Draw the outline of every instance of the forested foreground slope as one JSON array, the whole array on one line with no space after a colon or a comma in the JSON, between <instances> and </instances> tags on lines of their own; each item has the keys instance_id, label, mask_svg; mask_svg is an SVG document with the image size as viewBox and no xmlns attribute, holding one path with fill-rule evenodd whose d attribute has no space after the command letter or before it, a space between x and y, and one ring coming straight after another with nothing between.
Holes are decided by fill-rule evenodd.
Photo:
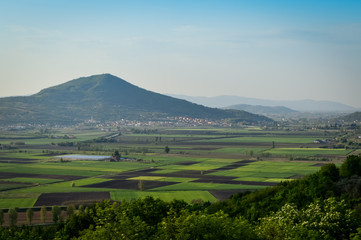
<instances>
[{"instance_id":1,"label":"forested foreground slope","mask_svg":"<svg viewBox=\"0 0 361 240\"><path fill-rule=\"evenodd\" d=\"M284 182L275 187L237 195L226 201L214 203L195 202L191 204L177 200L167 202L149 197L137 200L125 202L102 202L77 211L73 214L68 214L67 218L49 226L29 226L5 228L1 228L0 239L139 239L361 239L361 156L349 156L345 162L338 168L333 164L324 165L318 172L302 179Z\"/></svg>"}]
</instances>

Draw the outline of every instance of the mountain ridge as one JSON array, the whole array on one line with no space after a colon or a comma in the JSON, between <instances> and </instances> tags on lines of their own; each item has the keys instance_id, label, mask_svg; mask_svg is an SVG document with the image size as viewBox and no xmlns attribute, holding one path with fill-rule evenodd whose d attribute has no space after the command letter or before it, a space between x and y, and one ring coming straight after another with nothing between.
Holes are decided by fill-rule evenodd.
<instances>
[{"instance_id":1,"label":"mountain ridge","mask_svg":"<svg viewBox=\"0 0 361 240\"><path fill-rule=\"evenodd\" d=\"M297 111L304 112L352 112L360 110L360 109L341 103L332 101L318 101L309 99L303 100L270 100L244 97L228 95L224 95L212 97L208 97L192 96L173 94L168 94L171 96L183 99L200 104L210 107L214 107L223 108L228 106L240 104L257 105L274 107L275 106L281 106L289 108Z\"/></svg>"}]
</instances>

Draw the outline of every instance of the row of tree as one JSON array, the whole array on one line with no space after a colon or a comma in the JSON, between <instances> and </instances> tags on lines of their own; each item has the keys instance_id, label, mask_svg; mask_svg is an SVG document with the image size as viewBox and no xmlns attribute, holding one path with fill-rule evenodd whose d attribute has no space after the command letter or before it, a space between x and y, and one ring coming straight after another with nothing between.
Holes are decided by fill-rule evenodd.
<instances>
[{"instance_id":1,"label":"row of tree","mask_svg":"<svg viewBox=\"0 0 361 240\"><path fill-rule=\"evenodd\" d=\"M14 208L10 208L7 212L8 220L8 226L13 227L17 226L18 218L18 209ZM62 209L58 206L52 206L51 211L52 219L53 223L57 224L58 222L63 221L61 213L62 213ZM31 207L26 210L26 217L28 225L31 225L33 221L34 215L34 211ZM48 212L47 207L43 206L39 211L40 215L40 219L41 223L46 223L46 219L47 213ZM68 205L66 209L66 213L67 217L68 217L72 216L75 212L75 205ZM0 226L3 226L5 223L5 215L3 209L0 209ZM77 208L80 212L84 211L84 207L81 205Z\"/></svg>"}]
</instances>

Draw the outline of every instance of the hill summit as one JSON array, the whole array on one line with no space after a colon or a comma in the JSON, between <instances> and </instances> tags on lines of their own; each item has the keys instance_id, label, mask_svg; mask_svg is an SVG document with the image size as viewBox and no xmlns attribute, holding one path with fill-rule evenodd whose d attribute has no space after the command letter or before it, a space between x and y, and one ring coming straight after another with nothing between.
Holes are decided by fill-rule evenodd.
<instances>
[{"instance_id":1,"label":"hill summit","mask_svg":"<svg viewBox=\"0 0 361 240\"><path fill-rule=\"evenodd\" d=\"M243 111L229 110L223 110L215 108L211 108L146 90L131 84L122 79L110 74L102 74L88 77L81 77L56 86L41 90L39 93L30 96L22 97L13 97L1 98L0 107L0 123L18 123L22 122L45 123L45 122L72 123L79 122L93 118L100 121L113 121L121 119L136 120L156 120L163 119L167 117L183 117L200 118L216 120L223 119L233 119L250 123L261 122L273 122L268 118Z\"/></svg>"}]
</instances>

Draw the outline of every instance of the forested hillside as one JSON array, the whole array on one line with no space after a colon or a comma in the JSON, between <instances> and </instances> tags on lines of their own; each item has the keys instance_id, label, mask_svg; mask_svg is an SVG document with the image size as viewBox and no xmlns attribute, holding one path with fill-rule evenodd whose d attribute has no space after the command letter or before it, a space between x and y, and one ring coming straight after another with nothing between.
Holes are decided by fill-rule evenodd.
<instances>
[{"instance_id":1,"label":"forested hillside","mask_svg":"<svg viewBox=\"0 0 361 240\"><path fill-rule=\"evenodd\" d=\"M27 123L60 123L64 124L77 123L93 119L97 121L119 121L120 119L137 120L152 120L167 119L167 117L186 117L216 120L223 119L232 119L237 122L238 121L251 123L264 122L272 122L274 121L266 117L249 113L244 111L230 110L224 110L207 107L146 90L131 84L115 76L108 74L102 74L72 80L60 85L44 89L38 93L30 96L22 97L9 97L0 99L0 124Z\"/></svg>"},{"instance_id":2,"label":"forested hillside","mask_svg":"<svg viewBox=\"0 0 361 240\"><path fill-rule=\"evenodd\" d=\"M337 118L337 120L347 122L360 122L361 120L361 112L355 112L350 114L349 114L345 116Z\"/></svg>"},{"instance_id":3,"label":"forested hillside","mask_svg":"<svg viewBox=\"0 0 361 240\"><path fill-rule=\"evenodd\" d=\"M138 239L355 239L361 239L361 156L350 156L339 168L332 164L323 165L321 170L302 179L284 182L277 186L233 196L230 200L220 202L212 204L207 202L196 201L191 204L177 200L167 202L149 197L143 199L125 202L103 202L84 208L80 207L76 212L69 211L66 219L53 218L56 224L48 226L29 226L1 228L0 239Z\"/></svg>"}]
</instances>

